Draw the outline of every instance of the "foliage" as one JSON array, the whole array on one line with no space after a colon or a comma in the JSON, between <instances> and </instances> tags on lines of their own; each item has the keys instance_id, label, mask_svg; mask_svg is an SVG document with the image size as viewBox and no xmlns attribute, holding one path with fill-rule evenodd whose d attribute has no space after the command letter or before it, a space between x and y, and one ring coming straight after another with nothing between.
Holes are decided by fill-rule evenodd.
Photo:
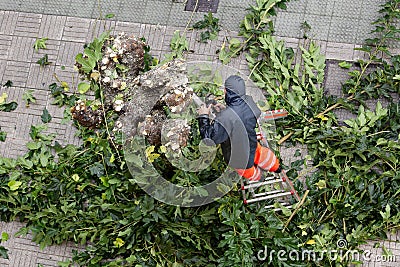
<instances>
[{"instance_id":1,"label":"foliage","mask_svg":"<svg viewBox=\"0 0 400 267\"><path fill-rule=\"evenodd\" d=\"M8 259L8 250L2 246L0 246L0 257L6 259ZM2 232L1 236L0 237L0 243L3 242L7 241L9 237L7 233L6 232Z\"/></svg>"},{"instance_id":2,"label":"foliage","mask_svg":"<svg viewBox=\"0 0 400 267\"><path fill-rule=\"evenodd\" d=\"M39 64L42 67L47 66L45 65L49 65L52 63L48 61L48 54L46 54L35 63Z\"/></svg>"},{"instance_id":3,"label":"foliage","mask_svg":"<svg viewBox=\"0 0 400 267\"><path fill-rule=\"evenodd\" d=\"M8 94L4 92L0 97L0 111L6 112L10 112L15 110L18 106L18 105L15 101L9 102L7 103L6 101L8 97Z\"/></svg>"},{"instance_id":4,"label":"foliage","mask_svg":"<svg viewBox=\"0 0 400 267\"><path fill-rule=\"evenodd\" d=\"M17 102L13 101L8 103L6 101L8 97L8 93L4 93L0 95L0 111L6 112L10 112L15 110L18 106ZM0 126L0 142L5 142L7 137L7 133L2 131ZM9 83L10 81L6 82Z\"/></svg>"},{"instance_id":5,"label":"foliage","mask_svg":"<svg viewBox=\"0 0 400 267\"><path fill-rule=\"evenodd\" d=\"M55 100L51 103L54 105L59 105L57 106L61 107L65 105L71 106L75 103L76 99L76 96L67 94L68 88L69 87L63 87L62 85L60 86L55 83L53 83L49 85L49 87L50 91L54 99Z\"/></svg>"},{"instance_id":6,"label":"foliage","mask_svg":"<svg viewBox=\"0 0 400 267\"><path fill-rule=\"evenodd\" d=\"M261 34L270 35L273 31L273 26L271 16L276 15L276 8L286 9L286 3L290 0L257 0L255 5L250 6L249 13L245 15L245 17L241 23L240 28L239 35L245 39L241 40L234 38L228 41L224 41L220 50L219 59L225 64L229 62L231 58L236 56L245 50L249 50L254 43L256 46L259 41L257 37Z\"/></svg>"},{"instance_id":7,"label":"foliage","mask_svg":"<svg viewBox=\"0 0 400 267\"><path fill-rule=\"evenodd\" d=\"M339 65L338 63L339 67L346 69L350 69L352 66L353 65L349 62L343 61L344 62L340 62Z\"/></svg>"},{"instance_id":8,"label":"foliage","mask_svg":"<svg viewBox=\"0 0 400 267\"><path fill-rule=\"evenodd\" d=\"M1 103L0 104L0 111L6 112L10 112L15 110L18 106L17 102L13 101L12 102L6 103L5 102Z\"/></svg>"},{"instance_id":9,"label":"foliage","mask_svg":"<svg viewBox=\"0 0 400 267\"><path fill-rule=\"evenodd\" d=\"M158 63L158 59L150 54L150 47L149 45L145 45L144 48L144 64L143 71L145 72L150 70L151 68L152 67L157 65ZM146 43L146 39L143 37L142 36L141 41L144 43Z\"/></svg>"},{"instance_id":10,"label":"foliage","mask_svg":"<svg viewBox=\"0 0 400 267\"><path fill-rule=\"evenodd\" d=\"M305 22L301 23L301 29L303 32L303 38L306 39L309 37L307 35L308 33L311 29L311 25L309 25L307 21L303 21Z\"/></svg>"},{"instance_id":11,"label":"foliage","mask_svg":"<svg viewBox=\"0 0 400 267\"><path fill-rule=\"evenodd\" d=\"M12 81L8 80L3 86L7 87L8 88L12 87L13 83Z\"/></svg>"},{"instance_id":12,"label":"foliage","mask_svg":"<svg viewBox=\"0 0 400 267\"><path fill-rule=\"evenodd\" d=\"M46 40L47 42L48 38L38 38L35 42L33 48L34 46L34 48L36 52L40 49L47 49L46 44Z\"/></svg>"},{"instance_id":13,"label":"foliage","mask_svg":"<svg viewBox=\"0 0 400 267\"><path fill-rule=\"evenodd\" d=\"M110 19L115 17L115 14L111 13L109 13L105 15L105 19Z\"/></svg>"},{"instance_id":14,"label":"foliage","mask_svg":"<svg viewBox=\"0 0 400 267\"><path fill-rule=\"evenodd\" d=\"M42 116L41 114L41 119L43 123L47 123L51 121L52 117L48 111L46 107L43 111Z\"/></svg>"},{"instance_id":15,"label":"foliage","mask_svg":"<svg viewBox=\"0 0 400 267\"><path fill-rule=\"evenodd\" d=\"M7 133L3 131L1 131L1 126L0 128L0 142L5 142L7 135Z\"/></svg>"},{"instance_id":16,"label":"foliage","mask_svg":"<svg viewBox=\"0 0 400 267\"><path fill-rule=\"evenodd\" d=\"M92 43L91 43L84 49L84 53L79 53L75 58L76 62L80 65L78 67L80 71L86 74L90 74L95 68L97 66L97 62L98 62L102 59L102 55L103 55L101 50L103 45L105 41L108 37L109 35L109 31L102 33L99 37L94 39Z\"/></svg>"},{"instance_id":17,"label":"foliage","mask_svg":"<svg viewBox=\"0 0 400 267\"><path fill-rule=\"evenodd\" d=\"M165 55L165 59L160 63L164 63L172 60L175 58L182 58L184 54L184 52L188 50L189 46L185 33L182 36L179 30L176 30L172 38L170 43L170 47L172 51L171 53Z\"/></svg>"},{"instance_id":18,"label":"foliage","mask_svg":"<svg viewBox=\"0 0 400 267\"><path fill-rule=\"evenodd\" d=\"M194 29L203 30L200 35L200 39L199 41L203 43L207 43L209 39L210 40L215 40L218 36L219 30L220 32L219 23L219 19L212 16L214 15L210 12L204 16L203 20L196 22L193 26Z\"/></svg>"},{"instance_id":19,"label":"foliage","mask_svg":"<svg viewBox=\"0 0 400 267\"><path fill-rule=\"evenodd\" d=\"M31 103L36 103L36 97L33 96L33 92L35 91L32 90L28 90L24 91L24 92L22 96L22 99L25 101L26 105L26 107L29 107Z\"/></svg>"}]
</instances>

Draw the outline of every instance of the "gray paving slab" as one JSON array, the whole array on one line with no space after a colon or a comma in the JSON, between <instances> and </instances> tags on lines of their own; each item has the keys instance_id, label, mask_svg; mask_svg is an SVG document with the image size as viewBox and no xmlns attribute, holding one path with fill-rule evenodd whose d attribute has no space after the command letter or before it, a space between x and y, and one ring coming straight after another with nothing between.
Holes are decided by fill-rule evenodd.
<instances>
[{"instance_id":1,"label":"gray paving slab","mask_svg":"<svg viewBox=\"0 0 400 267\"><path fill-rule=\"evenodd\" d=\"M134 0L130 1L126 1L122 3L118 10L117 9L113 12L115 15L115 19L119 21L136 22L141 22L143 14L144 14L146 6L146 1L137 0Z\"/></svg>"},{"instance_id":2,"label":"gray paving slab","mask_svg":"<svg viewBox=\"0 0 400 267\"><path fill-rule=\"evenodd\" d=\"M3 80L6 81L11 80L16 87L25 87L28 79L29 70L29 66L30 65L25 62L15 61L7 61L6 65L6 69L4 72L3 76Z\"/></svg>"},{"instance_id":3,"label":"gray paving slab","mask_svg":"<svg viewBox=\"0 0 400 267\"><path fill-rule=\"evenodd\" d=\"M15 16L15 12L6 11L0 10L0 34L10 34L14 32L16 25L18 16Z\"/></svg>"},{"instance_id":4,"label":"gray paving slab","mask_svg":"<svg viewBox=\"0 0 400 267\"><path fill-rule=\"evenodd\" d=\"M26 13L18 13L17 16L17 21L15 29L13 35L24 37L31 37L35 38L38 36L41 19L42 15L40 14Z\"/></svg>"},{"instance_id":5,"label":"gray paving slab","mask_svg":"<svg viewBox=\"0 0 400 267\"><path fill-rule=\"evenodd\" d=\"M12 40L12 36L4 35L0 35L0 58L1 60L5 60L8 59L8 55L11 47Z\"/></svg>"},{"instance_id":6,"label":"gray paving slab","mask_svg":"<svg viewBox=\"0 0 400 267\"><path fill-rule=\"evenodd\" d=\"M63 28L66 22L66 18L65 16L43 15L41 21L39 30L38 35L39 38L47 37L51 40L61 40L61 38L63 34Z\"/></svg>"},{"instance_id":7,"label":"gray paving slab","mask_svg":"<svg viewBox=\"0 0 400 267\"><path fill-rule=\"evenodd\" d=\"M63 32L62 40L64 41L68 41L78 43L84 43L86 42L86 38L89 32L90 20L90 19L85 18L67 17L64 27Z\"/></svg>"},{"instance_id":8,"label":"gray paving slab","mask_svg":"<svg viewBox=\"0 0 400 267\"><path fill-rule=\"evenodd\" d=\"M306 10L305 13L307 14L321 16L325 17L328 16L328 17L332 15L335 3L335 1L330 1L312 0L307 0ZM329 22L329 18L327 18L328 20Z\"/></svg>"},{"instance_id":9,"label":"gray paving slab","mask_svg":"<svg viewBox=\"0 0 400 267\"><path fill-rule=\"evenodd\" d=\"M148 24L164 24L168 19L171 15L171 9L173 4L171 0L170 2L164 1L148 1L146 6L144 9L144 14L143 19L141 22Z\"/></svg>"},{"instance_id":10,"label":"gray paving slab","mask_svg":"<svg viewBox=\"0 0 400 267\"><path fill-rule=\"evenodd\" d=\"M300 38L302 37L301 25L304 21L304 13L290 12L280 12L276 19L275 25L276 35L285 37Z\"/></svg>"},{"instance_id":11,"label":"gray paving slab","mask_svg":"<svg viewBox=\"0 0 400 267\"><path fill-rule=\"evenodd\" d=\"M330 21L330 17L328 16L324 16L312 14L305 14L304 17L304 21L312 28L307 30L302 30L304 29L300 27L302 36L299 37L306 36L311 39L316 40L328 41L329 34L331 22Z\"/></svg>"}]
</instances>

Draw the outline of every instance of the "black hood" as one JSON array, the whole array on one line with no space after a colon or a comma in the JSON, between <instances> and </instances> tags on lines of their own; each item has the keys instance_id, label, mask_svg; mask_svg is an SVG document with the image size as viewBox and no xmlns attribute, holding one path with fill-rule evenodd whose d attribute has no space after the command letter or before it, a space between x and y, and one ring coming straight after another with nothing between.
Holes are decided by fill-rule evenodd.
<instances>
[{"instance_id":1,"label":"black hood","mask_svg":"<svg viewBox=\"0 0 400 267\"><path fill-rule=\"evenodd\" d=\"M235 75L231 75L233 76L228 77L226 81L225 82L225 87L227 91L235 94L239 96L243 96L246 94L245 83L243 79L239 76Z\"/></svg>"},{"instance_id":2,"label":"black hood","mask_svg":"<svg viewBox=\"0 0 400 267\"><path fill-rule=\"evenodd\" d=\"M245 88L245 84L244 80L240 77L236 75L231 75L225 82L225 86L226 92L225 97L225 101L227 105L230 105L236 102L243 102L242 97L245 96L246 90Z\"/></svg>"},{"instance_id":3,"label":"black hood","mask_svg":"<svg viewBox=\"0 0 400 267\"><path fill-rule=\"evenodd\" d=\"M225 101L227 105L232 107L235 106L242 105L244 101L250 109L253 114L257 118L260 116L261 112L255 103L251 96L246 95L246 89L244 80L239 76L235 75L231 75L233 76L228 77L225 83L226 94L225 95Z\"/></svg>"}]
</instances>

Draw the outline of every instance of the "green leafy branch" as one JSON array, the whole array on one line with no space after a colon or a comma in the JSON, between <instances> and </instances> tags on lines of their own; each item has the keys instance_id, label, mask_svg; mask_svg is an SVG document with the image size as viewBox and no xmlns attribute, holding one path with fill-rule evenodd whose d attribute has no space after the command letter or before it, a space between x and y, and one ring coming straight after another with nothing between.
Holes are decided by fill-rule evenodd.
<instances>
[{"instance_id":1,"label":"green leafy branch","mask_svg":"<svg viewBox=\"0 0 400 267\"><path fill-rule=\"evenodd\" d=\"M201 20L193 24L193 28L199 30L203 30L200 35L200 39L199 41L203 43L207 43L209 39L210 40L215 40L218 36L219 30L220 32L219 23L219 19L214 17L212 13L210 11L208 14L204 15L204 16L203 20Z\"/></svg>"},{"instance_id":2,"label":"green leafy branch","mask_svg":"<svg viewBox=\"0 0 400 267\"><path fill-rule=\"evenodd\" d=\"M160 62L160 64L163 64L176 58L183 58L184 54L184 52L188 51L189 47L189 45L185 32L182 35L178 29L174 33L170 43L170 47L172 51L171 53L165 55L165 59Z\"/></svg>"},{"instance_id":3,"label":"green leafy branch","mask_svg":"<svg viewBox=\"0 0 400 267\"><path fill-rule=\"evenodd\" d=\"M236 38L229 39L229 41L225 40L219 52L219 59L225 64L229 63L230 59L245 51L249 50L251 54L254 47L259 43L258 38L261 34L271 34L273 31L273 24L270 16L276 15L276 8L286 9L286 3L291 0L257 0L255 5L250 6L248 15L246 13L244 20L241 22L240 27L239 36L245 38L243 42Z\"/></svg>"}]
</instances>

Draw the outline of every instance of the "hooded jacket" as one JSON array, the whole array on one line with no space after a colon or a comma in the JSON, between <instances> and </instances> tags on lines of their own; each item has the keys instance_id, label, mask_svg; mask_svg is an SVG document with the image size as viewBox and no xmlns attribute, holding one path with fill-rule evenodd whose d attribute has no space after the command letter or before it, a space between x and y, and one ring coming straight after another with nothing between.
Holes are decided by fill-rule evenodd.
<instances>
[{"instance_id":1,"label":"hooded jacket","mask_svg":"<svg viewBox=\"0 0 400 267\"><path fill-rule=\"evenodd\" d=\"M228 78L225 82L226 93L225 100L227 108L218 114L214 121L210 121L208 115L201 115L197 118L199 122L200 133L203 139L210 139L216 144L221 144L221 146L224 158L228 165L236 169L246 169L254 166L254 158L257 145L257 138L255 128L257 123L257 119L261 113L251 96L246 95L245 82L241 77L234 75Z\"/></svg>"}]
</instances>

